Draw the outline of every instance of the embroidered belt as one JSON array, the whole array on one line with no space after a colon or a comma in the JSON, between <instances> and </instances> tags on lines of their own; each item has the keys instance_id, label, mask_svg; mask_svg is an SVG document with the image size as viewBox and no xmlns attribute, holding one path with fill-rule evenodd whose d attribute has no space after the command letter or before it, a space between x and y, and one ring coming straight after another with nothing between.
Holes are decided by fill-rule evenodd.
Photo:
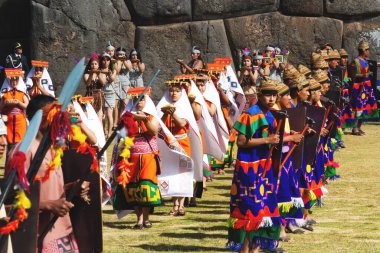
<instances>
[{"instance_id":1,"label":"embroidered belt","mask_svg":"<svg viewBox=\"0 0 380 253\"><path fill-rule=\"evenodd\" d=\"M143 154L154 153L158 152L157 140L154 138L150 139L148 144L146 137L135 137L134 140L134 144L131 148L130 150L132 154ZM150 146L149 144L150 142Z\"/></svg>"}]
</instances>

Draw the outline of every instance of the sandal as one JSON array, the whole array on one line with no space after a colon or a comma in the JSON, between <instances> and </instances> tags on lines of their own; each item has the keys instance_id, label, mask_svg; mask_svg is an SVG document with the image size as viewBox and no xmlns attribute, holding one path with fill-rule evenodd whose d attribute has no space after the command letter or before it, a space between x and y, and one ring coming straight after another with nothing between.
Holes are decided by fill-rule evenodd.
<instances>
[{"instance_id":1,"label":"sandal","mask_svg":"<svg viewBox=\"0 0 380 253\"><path fill-rule=\"evenodd\" d=\"M137 224L132 228L138 230L144 229L142 228L144 227L143 224Z\"/></svg>"},{"instance_id":2,"label":"sandal","mask_svg":"<svg viewBox=\"0 0 380 253\"><path fill-rule=\"evenodd\" d=\"M353 128L352 131L352 135L360 136L361 135L360 131L356 128Z\"/></svg>"},{"instance_id":3,"label":"sandal","mask_svg":"<svg viewBox=\"0 0 380 253\"><path fill-rule=\"evenodd\" d=\"M181 216L185 216L186 213L184 207L180 207L178 210L178 215Z\"/></svg>"},{"instance_id":4,"label":"sandal","mask_svg":"<svg viewBox=\"0 0 380 253\"><path fill-rule=\"evenodd\" d=\"M293 230L287 227L285 230L286 230L286 233L300 234L304 234L305 232L301 229L297 228Z\"/></svg>"},{"instance_id":5,"label":"sandal","mask_svg":"<svg viewBox=\"0 0 380 253\"><path fill-rule=\"evenodd\" d=\"M218 174L223 175L225 174L225 171L221 169L219 169L218 172Z\"/></svg>"},{"instance_id":6,"label":"sandal","mask_svg":"<svg viewBox=\"0 0 380 253\"><path fill-rule=\"evenodd\" d=\"M307 224L311 225L318 224L316 223L318 222L313 219L309 219L311 220L307 220Z\"/></svg>"},{"instance_id":7,"label":"sandal","mask_svg":"<svg viewBox=\"0 0 380 253\"><path fill-rule=\"evenodd\" d=\"M359 129L358 130L361 136L362 135L366 135L366 134L363 130Z\"/></svg>"},{"instance_id":8,"label":"sandal","mask_svg":"<svg viewBox=\"0 0 380 253\"><path fill-rule=\"evenodd\" d=\"M302 227L302 228L309 231L313 231L314 230L312 226L313 225L307 224L303 226Z\"/></svg>"},{"instance_id":9,"label":"sandal","mask_svg":"<svg viewBox=\"0 0 380 253\"><path fill-rule=\"evenodd\" d=\"M143 227L146 228L151 228L152 226L151 222L148 220L147 220L143 222Z\"/></svg>"},{"instance_id":10,"label":"sandal","mask_svg":"<svg viewBox=\"0 0 380 253\"><path fill-rule=\"evenodd\" d=\"M169 215L176 216L178 216L179 213L178 206L175 206L170 210Z\"/></svg>"}]
</instances>

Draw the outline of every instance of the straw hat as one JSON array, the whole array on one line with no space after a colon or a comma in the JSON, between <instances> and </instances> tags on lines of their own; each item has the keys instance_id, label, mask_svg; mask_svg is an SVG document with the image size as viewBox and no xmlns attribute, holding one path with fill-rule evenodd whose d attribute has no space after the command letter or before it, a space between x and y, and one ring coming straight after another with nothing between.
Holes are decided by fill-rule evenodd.
<instances>
[{"instance_id":1,"label":"straw hat","mask_svg":"<svg viewBox=\"0 0 380 253\"><path fill-rule=\"evenodd\" d=\"M328 76L323 70L319 69L313 72L312 76L316 81L320 83L325 83L323 82L329 81L329 77Z\"/></svg>"},{"instance_id":2,"label":"straw hat","mask_svg":"<svg viewBox=\"0 0 380 253\"><path fill-rule=\"evenodd\" d=\"M315 79L311 77L312 78L308 78L309 84L310 84L309 89L310 93L312 91L316 91L321 89L322 87L320 83L315 80Z\"/></svg>"},{"instance_id":3,"label":"straw hat","mask_svg":"<svg viewBox=\"0 0 380 253\"><path fill-rule=\"evenodd\" d=\"M369 49L369 43L366 41L362 40L362 42L361 40L358 46L358 49L364 50Z\"/></svg>"},{"instance_id":4,"label":"straw hat","mask_svg":"<svg viewBox=\"0 0 380 253\"><path fill-rule=\"evenodd\" d=\"M306 76L306 75L311 74L311 70L305 66L300 64L299 64L297 68L300 73Z\"/></svg>"},{"instance_id":5,"label":"straw hat","mask_svg":"<svg viewBox=\"0 0 380 253\"><path fill-rule=\"evenodd\" d=\"M333 60L336 59L336 60L340 60L341 56L338 51L339 50L330 50L328 54L329 58L329 60Z\"/></svg>"},{"instance_id":6,"label":"straw hat","mask_svg":"<svg viewBox=\"0 0 380 253\"><path fill-rule=\"evenodd\" d=\"M280 97L288 93L290 89L289 88L288 86L283 83L280 82L277 86L278 94L279 98Z\"/></svg>"},{"instance_id":7,"label":"straw hat","mask_svg":"<svg viewBox=\"0 0 380 253\"><path fill-rule=\"evenodd\" d=\"M341 57L348 57L348 54L346 50L342 48L343 49L339 49L338 51Z\"/></svg>"},{"instance_id":8,"label":"straw hat","mask_svg":"<svg viewBox=\"0 0 380 253\"><path fill-rule=\"evenodd\" d=\"M318 69L322 69L329 68L329 65L328 64L324 59L320 58L313 66L313 68Z\"/></svg>"}]
</instances>

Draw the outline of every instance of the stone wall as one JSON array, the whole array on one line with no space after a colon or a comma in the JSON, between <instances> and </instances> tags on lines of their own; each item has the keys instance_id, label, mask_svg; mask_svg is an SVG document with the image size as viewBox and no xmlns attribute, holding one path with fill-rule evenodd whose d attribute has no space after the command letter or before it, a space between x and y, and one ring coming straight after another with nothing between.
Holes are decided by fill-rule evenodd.
<instances>
[{"instance_id":1,"label":"stone wall","mask_svg":"<svg viewBox=\"0 0 380 253\"><path fill-rule=\"evenodd\" d=\"M0 43L3 47L1 58L16 39L27 44L25 50L29 58L48 60L51 64L50 72L57 86L62 85L68 73L78 59L83 56L89 57L92 53L102 51L109 40L116 44L125 43L129 49L135 47L140 50L147 69L144 78L147 83L157 68L162 70L154 85L154 94L156 98L161 95L163 82L179 72L175 59L189 60L191 47L195 44L201 48L205 60L210 61L217 56L232 56L237 62L237 49L250 48L262 48L268 44L274 43L290 50L290 62L308 64L310 52L323 43L329 42L336 48L344 47L353 57L356 53L356 46L363 37L371 42L371 57L380 61L380 0L256 0L115 0L94 0L90 1L70 0L0 0L0 24L5 28L0 36Z\"/></svg>"}]
</instances>

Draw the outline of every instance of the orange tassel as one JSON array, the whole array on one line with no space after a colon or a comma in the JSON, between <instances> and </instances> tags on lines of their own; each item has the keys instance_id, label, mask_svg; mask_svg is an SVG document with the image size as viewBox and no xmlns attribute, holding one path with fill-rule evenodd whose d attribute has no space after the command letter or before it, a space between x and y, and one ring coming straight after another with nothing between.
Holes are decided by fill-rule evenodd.
<instances>
[{"instance_id":1,"label":"orange tassel","mask_svg":"<svg viewBox=\"0 0 380 253\"><path fill-rule=\"evenodd\" d=\"M22 222L26 219L28 218L28 214L24 208L19 208L16 214L17 219L21 222Z\"/></svg>"},{"instance_id":2,"label":"orange tassel","mask_svg":"<svg viewBox=\"0 0 380 253\"><path fill-rule=\"evenodd\" d=\"M19 221L17 220L13 220L15 221L8 222L6 226L0 228L0 234L8 234L17 230L19 226Z\"/></svg>"}]
</instances>

